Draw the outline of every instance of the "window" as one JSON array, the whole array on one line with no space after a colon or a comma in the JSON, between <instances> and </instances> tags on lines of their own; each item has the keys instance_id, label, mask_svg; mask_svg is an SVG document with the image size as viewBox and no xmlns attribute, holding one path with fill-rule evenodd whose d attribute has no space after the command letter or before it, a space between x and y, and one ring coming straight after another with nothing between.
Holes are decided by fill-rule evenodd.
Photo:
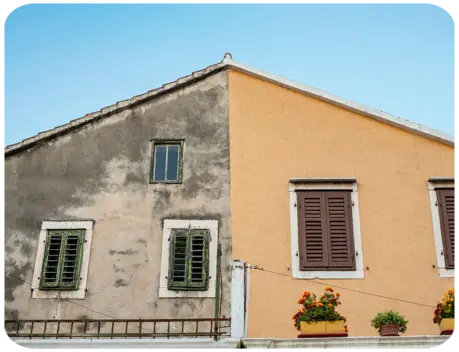
<instances>
[{"instance_id":1,"label":"window","mask_svg":"<svg viewBox=\"0 0 459 352\"><path fill-rule=\"evenodd\" d=\"M181 183L182 163L182 141L153 141L153 152L151 176L151 182L158 183L156 182L167 183Z\"/></svg>"},{"instance_id":2,"label":"window","mask_svg":"<svg viewBox=\"0 0 459 352\"><path fill-rule=\"evenodd\" d=\"M74 290L78 289L80 268L83 250L84 236L85 230L49 230L48 233L42 271L40 279L40 289L57 289Z\"/></svg>"},{"instance_id":3,"label":"window","mask_svg":"<svg viewBox=\"0 0 459 352\"><path fill-rule=\"evenodd\" d=\"M195 220L165 219L163 226L163 236L161 260L159 298L215 298L216 274L218 243L218 220Z\"/></svg>"},{"instance_id":4,"label":"window","mask_svg":"<svg viewBox=\"0 0 459 352\"><path fill-rule=\"evenodd\" d=\"M328 179L291 179L289 184L290 196L290 212L292 255L292 277L298 279L325 278L352 278L357 279L364 278L363 260L357 188L357 182L355 178Z\"/></svg>"},{"instance_id":5,"label":"window","mask_svg":"<svg viewBox=\"0 0 459 352\"><path fill-rule=\"evenodd\" d=\"M32 298L42 298L46 299L55 298L58 294L61 298L74 299L84 299L86 291L93 226L93 220L85 221L43 221L38 241L36 258L32 281Z\"/></svg>"},{"instance_id":6,"label":"window","mask_svg":"<svg viewBox=\"0 0 459 352\"><path fill-rule=\"evenodd\" d=\"M208 254L209 230L174 230L171 239L170 261L169 265L168 286L170 290L206 290L208 285Z\"/></svg>"},{"instance_id":7,"label":"window","mask_svg":"<svg viewBox=\"0 0 459 352\"><path fill-rule=\"evenodd\" d=\"M430 197L431 211L433 225L434 239L437 257L437 266L439 271L440 277L454 277L454 267L455 257L454 252L455 246L454 231L454 205L455 201L454 190L454 178L431 178L428 182L429 193Z\"/></svg>"}]
</instances>

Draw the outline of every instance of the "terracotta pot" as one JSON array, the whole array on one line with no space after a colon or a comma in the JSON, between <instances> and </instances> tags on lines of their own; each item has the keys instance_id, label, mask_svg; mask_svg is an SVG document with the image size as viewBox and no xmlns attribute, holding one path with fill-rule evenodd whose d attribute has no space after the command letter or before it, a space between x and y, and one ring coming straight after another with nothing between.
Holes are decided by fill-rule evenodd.
<instances>
[{"instance_id":1,"label":"terracotta pot","mask_svg":"<svg viewBox=\"0 0 459 352\"><path fill-rule=\"evenodd\" d=\"M454 318L443 318L440 322L439 326L442 333L448 331L453 331L454 329Z\"/></svg>"},{"instance_id":2,"label":"terracotta pot","mask_svg":"<svg viewBox=\"0 0 459 352\"><path fill-rule=\"evenodd\" d=\"M399 336L399 326L395 324L384 324L379 328L379 332L380 336Z\"/></svg>"},{"instance_id":3,"label":"terracotta pot","mask_svg":"<svg viewBox=\"0 0 459 352\"><path fill-rule=\"evenodd\" d=\"M300 331L301 335L307 335L330 334L338 334L344 332L344 320L340 320L336 321L324 321L308 323L306 322L300 322Z\"/></svg>"}]
</instances>

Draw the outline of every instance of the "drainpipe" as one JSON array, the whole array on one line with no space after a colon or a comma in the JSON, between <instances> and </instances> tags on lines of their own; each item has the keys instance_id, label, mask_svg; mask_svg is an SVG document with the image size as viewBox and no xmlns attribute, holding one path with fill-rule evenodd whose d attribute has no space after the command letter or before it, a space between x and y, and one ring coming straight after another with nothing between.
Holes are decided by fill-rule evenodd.
<instances>
[{"instance_id":1,"label":"drainpipe","mask_svg":"<svg viewBox=\"0 0 459 352\"><path fill-rule=\"evenodd\" d=\"M220 306L220 280L221 260L221 256L222 254L221 249L221 245L222 244L218 243L217 252L217 261L216 278L216 282L215 303L215 319L219 318L220 314L219 308ZM215 322L215 331L217 334L218 330L218 322ZM218 340L218 336L216 334L215 339Z\"/></svg>"}]
</instances>

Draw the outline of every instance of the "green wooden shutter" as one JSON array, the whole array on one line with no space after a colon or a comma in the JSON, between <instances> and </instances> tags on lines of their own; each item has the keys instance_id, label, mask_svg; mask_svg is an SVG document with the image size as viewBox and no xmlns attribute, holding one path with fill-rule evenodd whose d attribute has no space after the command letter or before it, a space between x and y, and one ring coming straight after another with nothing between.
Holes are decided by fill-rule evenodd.
<instances>
[{"instance_id":1,"label":"green wooden shutter","mask_svg":"<svg viewBox=\"0 0 459 352\"><path fill-rule=\"evenodd\" d=\"M209 240L210 236L208 230L175 230L171 237L168 283L169 290L207 290L208 286L209 247Z\"/></svg>"},{"instance_id":2,"label":"green wooden shutter","mask_svg":"<svg viewBox=\"0 0 459 352\"><path fill-rule=\"evenodd\" d=\"M84 234L85 230L49 230L45 247L45 252L41 277L40 280L40 289L49 290L53 289L68 290L78 290L81 263L83 254Z\"/></svg>"},{"instance_id":3,"label":"green wooden shutter","mask_svg":"<svg viewBox=\"0 0 459 352\"><path fill-rule=\"evenodd\" d=\"M187 282L187 266L188 240L188 232L181 231L179 232L174 232L170 240L171 241L170 250L170 263L169 268L168 283L169 289L175 289L186 288Z\"/></svg>"},{"instance_id":4,"label":"green wooden shutter","mask_svg":"<svg viewBox=\"0 0 459 352\"><path fill-rule=\"evenodd\" d=\"M59 285L60 272L61 262L61 255L62 249L64 242L64 237L60 236L62 235L56 231L48 231L48 233L43 263L42 273L40 279L40 289L57 289Z\"/></svg>"},{"instance_id":5,"label":"green wooden shutter","mask_svg":"<svg viewBox=\"0 0 459 352\"><path fill-rule=\"evenodd\" d=\"M83 250L84 236L84 231L80 230L67 231L65 237L65 246L63 247L61 271L60 282L60 289L78 289Z\"/></svg>"},{"instance_id":6,"label":"green wooden shutter","mask_svg":"<svg viewBox=\"0 0 459 352\"><path fill-rule=\"evenodd\" d=\"M208 231L201 231L192 231L190 234L191 245L190 249L189 262L188 266L189 268L189 286L193 288L198 289L206 290L208 287L208 241L209 237Z\"/></svg>"}]
</instances>

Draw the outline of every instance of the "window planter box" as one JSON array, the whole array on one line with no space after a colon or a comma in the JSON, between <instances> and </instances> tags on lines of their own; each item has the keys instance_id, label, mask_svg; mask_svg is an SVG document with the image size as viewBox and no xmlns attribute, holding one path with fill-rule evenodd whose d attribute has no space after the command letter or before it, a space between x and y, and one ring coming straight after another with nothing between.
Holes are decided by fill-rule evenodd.
<instances>
[{"instance_id":1,"label":"window planter box","mask_svg":"<svg viewBox=\"0 0 459 352\"><path fill-rule=\"evenodd\" d=\"M326 336L330 335L345 334L344 327L344 320L340 320L336 321L323 321L310 323L304 322L300 322L300 330L301 336L314 335L322 335Z\"/></svg>"},{"instance_id":2,"label":"window planter box","mask_svg":"<svg viewBox=\"0 0 459 352\"><path fill-rule=\"evenodd\" d=\"M454 318L443 318L440 322L439 326L441 331L441 335L451 335L454 329Z\"/></svg>"}]
</instances>

